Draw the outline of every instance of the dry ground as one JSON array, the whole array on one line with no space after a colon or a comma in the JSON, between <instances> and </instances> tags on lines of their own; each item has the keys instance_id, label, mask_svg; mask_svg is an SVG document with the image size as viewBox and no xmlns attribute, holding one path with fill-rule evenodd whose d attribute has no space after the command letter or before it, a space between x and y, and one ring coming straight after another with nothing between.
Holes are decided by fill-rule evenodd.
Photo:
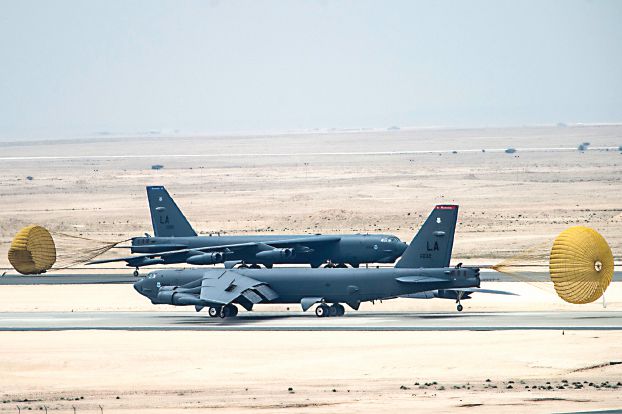
<instances>
[{"instance_id":1,"label":"dry ground","mask_svg":"<svg viewBox=\"0 0 622 414\"><path fill-rule=\"evenodd\" d=\"M520 148L574 147L587 140L593 147L622 145L622 125L566 128L543 127L537 128L446 130L424 130L242 137L140 138L131 139L0 144L0 156L78 156L85 155L204 154L210 157L165 158L158 156L138 158L11 160L0 161L0 267L8 267L5 252L15 232L24 225L35 222L63 231L106 240L119 240L151 231L144 186L164 183L199 232L254 233L391 232L409 241L435 203L459 203L461 210L454 256L460 260L497 260L552 239L560 230L575 224L589 225L604 233L618 258L622 249L622 154L616 151L527 152ZM318 153L386 151L453 150L478 150L474 152L382 155L312 155ZM518 147L516 154L494 153L489 149ZM272 154L277 153L295 155L249 156L235 154ZM149 168L156 162L165 166L157 172Z\"/></svg>"},{"instance_id":2,"label":"dry ground","mask_svg":"<svg viewBox=\"0 0 622 414\"><path fill-rule=\"evenodd\" d=\"M16 405L37 409L44 404L54 410L67 412L74 404L80 412L97 412L100 404L107 412L142 413L203 412L217 410L223 412L333 412L337 413L422 410L453 413L474 406L478 412L551 412L617 408L622 407L622 365L608 365L609 360L622 355L622 332L585 332L529 331L518 334L511 332L182 332L90 332L26 333L3 333L0 345L0 399L0 412L14 412Z\"/></svg>"},{"instance_id":3,"label":"dry ground","mask_svg":"<svg viewBox=\"0 0 622 414\"><path fill-rule=\"evenodd\" d=\"M119 240L151 230L144 185L165 184L197 230L204 232L250 233L255 232L313 233L317 232L376 231L395 233L408 242L435 203L460 203L461 209L454 258L472 263L497 261L549 240L569 225L586 224L604 233L618 259L622 252L622 155L617 151L525 151L521 148L574 147L587 140L594 146L622 146L622 126L402 131L235 137L150 138L26 143L0 143L0 157L167 154L206 154L210 157L83 158L0 161L0 267L8 267L6 252L13 234L24 225L37 222L56 230L107 240ZM622 380L621 365L591 368L622 357L620 332L555 332L111 332L0 332L0 401L0 412L15 412L17 405L37 410L44 405L58 411L98 412L100 403L106 412L161 413L220 411L303 412L363 412L423 410L454 413L469 409L485 412L545 412L621 408L620 388L608 388ZM120 286L3 286L0 290L0 311L151 309L128 285ZM478 297L464 305L473 310L538 310L575 308L556 299L547 287L509 282L488 287L518 291L521 297ZM401 301L380 304L378 309L445 310L454 305L447 301ZM320 155L316 153L436 150L455 150L459 153L360 155ZM608 293L609 308L620 309L620 288L615 284ZM520 149L512 155L489 150L509 147ZM149 168L156 162L165 166L157 172ZM246 156L253 153L290 155ZM600 303L586 308L599 311Z\"/></svg>"}]
</instances>

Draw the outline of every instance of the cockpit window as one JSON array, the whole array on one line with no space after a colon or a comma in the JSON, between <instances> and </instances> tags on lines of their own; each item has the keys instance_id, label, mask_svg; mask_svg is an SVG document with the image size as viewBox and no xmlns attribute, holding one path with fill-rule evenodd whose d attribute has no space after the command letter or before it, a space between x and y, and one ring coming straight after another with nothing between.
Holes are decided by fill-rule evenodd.
<instances>
[{"instance_id":1,"label":"cockpit window","mask_svg":"<svg viewBox=\"0 0 622 414\"><path fill-rule=\"evenodd\" d=\"M399 239L395 237L382 237L380 241L384 243L390 243L399 242Z\"/></svg>"}]
</instances>

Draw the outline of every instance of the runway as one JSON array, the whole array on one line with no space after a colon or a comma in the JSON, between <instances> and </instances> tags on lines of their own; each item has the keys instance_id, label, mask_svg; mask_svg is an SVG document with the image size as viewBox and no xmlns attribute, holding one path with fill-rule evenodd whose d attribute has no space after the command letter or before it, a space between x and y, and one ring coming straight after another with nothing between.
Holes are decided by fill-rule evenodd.
<instances>
[{"instance_id":1,"label":"runway","mask_svg":"<svg viewBox=\"0 0 622 414\"><path fill-rule=\"evenodd\" d=\"M241 312L237 318L226 319L210 318L205 311L200 313L188 312L14 312L0 313L0 331L64 331L87 330L160 331L494 331L517 330L622 330L622 311L567 312L563 311L555 312L450 312L433 313L421 312L358 312L347 310L345 317L318 318L311 312Z\"/></svg>"},{"instance_id":2,"label":"runway","mask_svg":"<svg viewBox=\"0 0 622 414\"><path fill-rule=\"evenodd\" d=\"M146 276L148 272L155 269L144 269L139 277L134 277L130 271L124 273L106 273L72 274L50 273L42 275L29 276L12 273L0 277L0 286L5 285L51 285L74 284L125 284L134 283L141 277ZM516 275L510 275L489 270L482 269L481 276L481 282L550 282L549 273L545 271L541 272L522 272ZM622 281L622 271L614 271L613 282L618 282ZM212 267L206 267L206 269L212 269Z\"/></svg>"},{"instance_id":3,"label":"runway","mask_svg":"<svg viewBox=\"0 0 622 414\"><path fill-rule=\"evenodd\" d=\"M139 278L132 276L131 271L126 274L69 274L51 273L40 275L32 275L6 274L0 278L0 286L5 285L58 285L81 284L124 284L135 283Z\"/></svg>"}]
</instances>

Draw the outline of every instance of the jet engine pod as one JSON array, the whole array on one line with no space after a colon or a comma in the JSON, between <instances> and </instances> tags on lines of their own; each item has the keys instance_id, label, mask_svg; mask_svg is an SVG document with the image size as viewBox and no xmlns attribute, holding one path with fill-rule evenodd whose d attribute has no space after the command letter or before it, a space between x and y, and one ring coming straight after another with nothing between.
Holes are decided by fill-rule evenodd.
<instances>
[{"instance_id":1,"label":"jet engine pod","mask_svg":"<svg viewBox=\"0 0 622 414\"><path fill-rule=\"evenodd\" d=\"M289 248L277 248L270 250L262 251L256 254L256 258L261 261L272 263L278 263L280 260L292 257L295 254L293 249Z\"/></svg>"},{"instance_id":2,"label":"jet engine pod","mask_svg":"<svg viewBox=\"0 0 622 414\"><path fill-rule=\"evenodd\" d=\"M551 279L557 293L564 301L575 304L583 304L592 302L598 299L605 291L612 279L614 270L614 262L611 250L605 239L597 232L590 228L582 226L574 226L560 233L555 240L550 255L549 268Z\"/></svg>"},{"instance_id":3,"label":"jet engine pod","mask_svg":"<svg viewBox=\"0 0 622 414\"><path fill-rule=\"evenodd\" d=\"M213 264L222 263L224 258L223 253L219 252L209 253L200 254L189 257L186 261L188 264L197 265L209 265Z\"/></svg>"},{"instance_id":4,"label":"jet engine pod","mask_svg":"<svg viewBox=\"0 0 622 414\"><path fill-rule=\"evenodd\" d=\"M15 270L22 274L39 274L44 272L52 267L56 261L56 249L54 241L48 230L43 227L36 225L31 225L21 229L15 236L8 252L8 259Z\"/></svg>"}]
</instances>

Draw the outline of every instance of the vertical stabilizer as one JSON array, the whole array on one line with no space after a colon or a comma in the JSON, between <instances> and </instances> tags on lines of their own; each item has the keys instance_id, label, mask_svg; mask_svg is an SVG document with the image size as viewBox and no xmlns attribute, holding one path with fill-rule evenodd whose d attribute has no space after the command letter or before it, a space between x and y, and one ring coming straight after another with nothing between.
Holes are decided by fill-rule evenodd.
<instances>
[{"instance_id":1,"label":"vertical stabilizer","mask_svg":"<svg viewBox=\"0 0 622 414\"><path fill-rule=\"evenodd\" d=\"M197 234L169 194L163 186L147 186L147 193L152 222L155 237L183 237L196 236Z\"/></svg>"},{"instance_id":2,"label":"vertical stabilizer","mask_svg":"<svg viewBox=\"0 0 622 414\"><path fill-rule=\"evenodd\" d=\"M457 219L458 211L458 205L437 205L431 213L398 262L395 267L398 268L439 268L448 267L450 262Z\"/></svg>"}]
</instances>

